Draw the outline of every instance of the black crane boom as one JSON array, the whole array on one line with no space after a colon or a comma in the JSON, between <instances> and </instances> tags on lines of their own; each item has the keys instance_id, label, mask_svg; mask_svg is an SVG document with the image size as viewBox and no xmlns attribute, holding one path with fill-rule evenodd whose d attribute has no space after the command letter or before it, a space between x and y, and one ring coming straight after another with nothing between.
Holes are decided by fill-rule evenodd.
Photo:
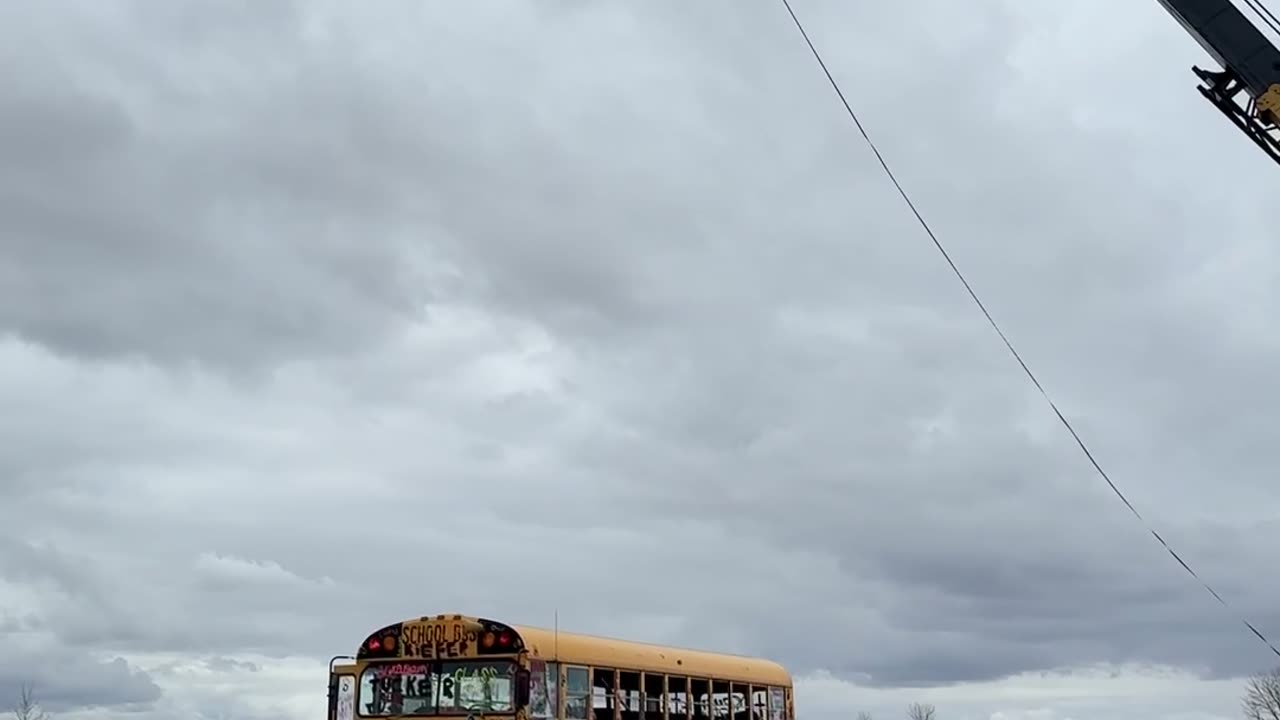
<instances>
[{"instance_id":1,"label":"black crane boom","mask_svg":"<svg viewBox=\"0 0 1280 720\"><path fill-rule=\"evenodd\" d=\"M1221 111L1274 160L1280 163L1280 50L1229 0L1157 0L1221 66L1221 71L1209 71L1193 65L1192 71L1205 83L1197 88L1202 95Z\"/></svg>"}]
</instances>

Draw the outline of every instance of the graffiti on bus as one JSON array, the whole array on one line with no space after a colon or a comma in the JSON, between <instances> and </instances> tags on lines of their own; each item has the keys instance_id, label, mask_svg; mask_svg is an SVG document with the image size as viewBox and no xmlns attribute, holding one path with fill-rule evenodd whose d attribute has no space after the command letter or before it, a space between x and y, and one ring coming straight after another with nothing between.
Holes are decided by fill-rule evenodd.
<instances>
[{"instance_id":1,"label":"graffiti on bus","mask_svg":"<svg viewBox=\"0 0 1280 720\"><path fill-rule=\"evenodd\" d=\"M469 648L474 646L478 639L478 631L458 621L437 622L431 622L406 624L401 628L400 639L403 655L431 659L441 659L465 656Z\"/></svg>"}]
</instances>

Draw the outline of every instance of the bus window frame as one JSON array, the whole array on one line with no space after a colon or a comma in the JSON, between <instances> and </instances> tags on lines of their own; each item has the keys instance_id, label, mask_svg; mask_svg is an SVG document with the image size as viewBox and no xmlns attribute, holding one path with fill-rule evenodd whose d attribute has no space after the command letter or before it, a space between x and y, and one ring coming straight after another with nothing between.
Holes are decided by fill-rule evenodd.
<instances>
[{"instance_id":1,"label":"bus window frame","mask_svg":"<svg viewBox=\"0 0 1280 720\"><path fill-rule=\"evenodd\" d=\"M585 664L561 662L562 688L559 700L561 706L557 720L594 720L594 693L593 678L591 674L591 666ZM586 716L582 719L569 719L567 713L567 708L570 694L568 679L570 671L580 671L585 673L585 687L586 691L585 698Z\"/></svg>"}]
</instances>

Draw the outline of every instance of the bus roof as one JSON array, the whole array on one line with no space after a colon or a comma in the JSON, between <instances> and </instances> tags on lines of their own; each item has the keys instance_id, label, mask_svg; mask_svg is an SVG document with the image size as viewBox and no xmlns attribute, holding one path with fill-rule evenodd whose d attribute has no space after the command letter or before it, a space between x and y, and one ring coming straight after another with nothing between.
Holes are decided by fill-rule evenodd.
<instances>
[{"instance_id":1,"label":"bus roof","mask_svg":"<svg viewBox=\"0 0 1280 720\"><path fill-rule=\"evenodd\" d=\"M698 678L714 678L754 684L791 687L791 676L782 665L766 659L703 651L523 626L511 626L521 637L532 656L547 660L557 660L569 664L579 664Z\"/></svg>"}]
</instances>

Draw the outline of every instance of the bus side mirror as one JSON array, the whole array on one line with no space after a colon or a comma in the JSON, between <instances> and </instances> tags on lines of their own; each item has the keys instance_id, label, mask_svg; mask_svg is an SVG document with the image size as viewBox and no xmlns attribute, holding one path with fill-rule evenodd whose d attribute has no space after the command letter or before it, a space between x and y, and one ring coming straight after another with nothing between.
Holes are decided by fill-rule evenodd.
<instances>
[{"instance_id":1,"label":"bus side mirror","mask_svg":"<svg viewBox=\"0 0 1280 720\"><path fill-rule=\"evenodd\" d=\"M515 678L515 703L517 707L529 705L531 696L531 673L529 669L521 668L516 671Z\"/></svg>"}]
</instances>

